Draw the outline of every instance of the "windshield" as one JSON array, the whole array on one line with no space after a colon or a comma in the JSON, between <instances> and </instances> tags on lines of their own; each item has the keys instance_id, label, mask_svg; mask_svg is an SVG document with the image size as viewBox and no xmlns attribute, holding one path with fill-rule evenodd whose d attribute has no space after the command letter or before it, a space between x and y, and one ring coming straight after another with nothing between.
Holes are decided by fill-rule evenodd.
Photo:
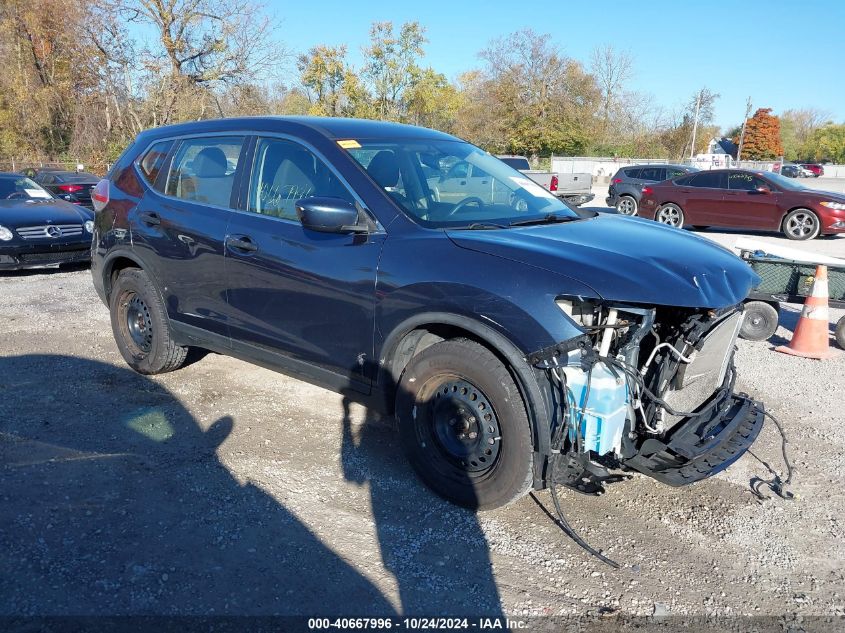
<instances>
[{"instance_id":1,"label":"windshield","mask_svg":"<svg viewBox=\"0 0 845 633\"><path fill-rule=\"evenodd\" d=\"M530 170L530 165L527 159L522 157L499 157L502 162L515 169L519 170L526 171Z\"/></svg>"},{"instance_id":2,"label":"windshield","mask_svg":"<svg viewBox=\"0 0 845 633\"><path fill-rule=\"evenodd\" d=\"M424 226L435 228L476 228L487 225L507 227L512 223L552 216L575 219L579 217L573 210L546 190L493 156L468 143L459 141L421 140L391 141L342 141L348 152L413 220Z\"/></svg>"},{"instance_id":3,"label":"windshield","mask_svg":"<svg viewBox=\"0 0 845 633\"><path fill-rule=\"evenodd\" d=\"M765 173L765 177L772 181L776 185L784 189L788 190L799 191L807 188L788 178L776 173L769 173Z\"/></svg>"},{"instance_id":4,"label":"windshield","mask_svg":"<svg viewBox=\"0 0 845 633\"><path fill-rule=\"evenodd\" d=\"M20 176L18 177L0 177L0 200L9 200L20 199L24 200L35 199L51 199L52 195L39 185L27 177Z\"/></svg>"}]
</instances>

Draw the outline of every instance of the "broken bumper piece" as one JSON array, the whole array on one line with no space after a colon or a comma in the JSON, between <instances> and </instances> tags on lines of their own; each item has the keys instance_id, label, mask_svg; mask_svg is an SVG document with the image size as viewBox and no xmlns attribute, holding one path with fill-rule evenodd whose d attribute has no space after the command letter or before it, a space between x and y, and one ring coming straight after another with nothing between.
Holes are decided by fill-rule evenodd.
<instances>
[{"instance_id":1,"label":"broken bumper piece","mask_svg":"<svg viewBox=\"0 0 845 633\"><path fill-rule=\"evenodd\" d=\"M747 451L755 440L763 425L764 419L763 404L749 398L743 394L729 396L721 406L715 407L712 415L692 418L677 425L667 440L649 439L644 442L635 456L624 461L625 465L670 486L683 486L709 477L727 468Z\"/></svg>"}]
</instances>

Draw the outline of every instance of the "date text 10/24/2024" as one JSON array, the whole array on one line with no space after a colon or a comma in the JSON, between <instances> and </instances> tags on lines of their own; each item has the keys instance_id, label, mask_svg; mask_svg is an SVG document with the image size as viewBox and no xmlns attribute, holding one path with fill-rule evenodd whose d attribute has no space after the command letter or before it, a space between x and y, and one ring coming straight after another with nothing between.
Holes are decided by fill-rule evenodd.
<instances>
[{"instance_id":1,"label":"date text 10/24/2024","mask_svg":"<svg viewBox=\"0 0 845 633\"><path fill-rule=\"evenodd\" d=\"M393 629L402 630L510 630L527 628L528 622L499 617L463 618L433 617L418 617L396 618L385 617L385 618L312 618L308 620L308 630L389 630Z\"/></svg>"}]
</instances>

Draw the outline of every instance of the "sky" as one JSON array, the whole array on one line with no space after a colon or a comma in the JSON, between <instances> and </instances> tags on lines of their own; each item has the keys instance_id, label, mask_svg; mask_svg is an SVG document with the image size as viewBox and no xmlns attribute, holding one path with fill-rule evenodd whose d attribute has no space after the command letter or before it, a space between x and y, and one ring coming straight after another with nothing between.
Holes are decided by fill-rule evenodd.
<instances>
[{"instance_id":1,"label":"sky","mask_svg":"<svg viewBox=\"0 0 845 633\"><path fill-rule=\"evenodd\" d=\"M477 54L491 40L523 28L550 34L559 52L586 63L594 47L607 44L629 51L635 63L630 89L653 95L655 103L670 111L681 106L703 85L722 95L716 102L714 123L728 129L741 122L749 95L754 109L771 106L776 114L791 108L817 108L840 124L845 120L845 0L755 0L698 2L681 0L590 0L535 2L457 0L381 1L318 0L310 2L283 0L265 0L266 9L277 20L279 37L291 51L298 54L317 44L347 45L351 63L361 66L360 48L367 44L370 24L375 21L393 21L396 25L417 19L425 28L429 41L423 63L453 79L462 72L483 65Z\"/></svg>"}]
</instances>

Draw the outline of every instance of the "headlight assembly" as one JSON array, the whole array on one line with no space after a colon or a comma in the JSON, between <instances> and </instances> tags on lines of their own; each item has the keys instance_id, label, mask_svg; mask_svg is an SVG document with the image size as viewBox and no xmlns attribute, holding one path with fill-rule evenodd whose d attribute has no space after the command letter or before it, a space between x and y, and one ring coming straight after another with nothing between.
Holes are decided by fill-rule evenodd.
<instances>
[{"instance_id":1,"label":"headlight assembly","mask_svg":"<svg viewBox=\"0 0 845 633\"><path fill-rule=\"evenodd\" d=\"M84 225L85 231L89 233L90 234L92 234L94 229L94 222L91 220L87 220L89 221L85 221Z\"/></svg>"},{"instance_id":2,"label":"headlight assembly","mask_svg":"<svg viewBox=\"0 0 845 633\"><path fill-rule=\"evenodd\" d=\"M11 230L1 225L0 226L0 240L5 241L9 241L13 238L13 234Z\"/></svg>"},{"instance_id":3,"label":"headlight assembly","mask_svg":"<svg viewBox=\"0 0 845 633\"><path fill-rule=\"evenodd\" d=\"M822 201L820 204L825 207L836 210L845 210L845 203L836 202L830 201Z\"/></svg>"}]
</instances>

